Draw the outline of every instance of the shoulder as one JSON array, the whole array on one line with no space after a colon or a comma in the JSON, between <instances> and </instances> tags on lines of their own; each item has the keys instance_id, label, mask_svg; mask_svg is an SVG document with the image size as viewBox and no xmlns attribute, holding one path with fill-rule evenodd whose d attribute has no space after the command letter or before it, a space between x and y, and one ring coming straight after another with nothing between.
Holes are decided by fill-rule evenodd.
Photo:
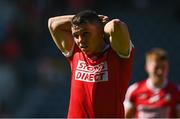
<instances>
[{"instance_id":1,"label":"shoulder","mask_svg":"<svg viewBox=\"0 0 180 119\"><path fill-rule=\"evenodd\" d=\"M147 80L142 80L138 81L129 86L129 89L133 90L131 89L136 89L143 85L145 85L146 81Z\"/></svg>"},{"instance_id":2,"label":"shoulder","mask_svg":"<svg viewBox=\"0 0 180 119\"><path fill-rule=\"evenodd\" d=\"M180 86L173 83L172 82L168 82L167 89L171 90L175 92L180 92Z\"/></svg>"},{"instance_id":3,"label":"shoulder","mask_svg":"<svg viewBox=\"0 0 180 119\"><path fill-rule=\"evenodd\" d=\"M138 90L139 82L137 82L133 84L129 86L129 87L126 94L128 98L129 96L130 98L130 94L131 96L136 90L137 88Z\"/></svg>"},{"instance_id":4,"label":"shoulder","mask_svg":"<svg viewBox=\"0 0 180 119\"><path fill-rule=\"evenodd\" d=\"M144 86L146 82L146 80L141 80L143 81L139 81L129 86L127 93L129 93L130 94L135 92L139 89L143 87L144 87Z\"/></svg>"}]
</instances>

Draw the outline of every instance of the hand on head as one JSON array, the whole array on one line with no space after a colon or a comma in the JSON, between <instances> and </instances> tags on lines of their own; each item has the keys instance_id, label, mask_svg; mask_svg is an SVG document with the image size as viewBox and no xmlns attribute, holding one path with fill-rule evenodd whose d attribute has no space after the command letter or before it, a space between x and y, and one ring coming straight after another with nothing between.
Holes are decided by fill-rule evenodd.
<instances>
[{"instance_id":1,"label":"hand on head","mask_svg":"<svg viewBox=\"0 0 180 119\"><path fill-rule=\"evenodd\" d=\"M102 21L102 23L105 25L108 21L109 23L109 17L104 15L98 15Z\"/></svg>"}]
</instances>

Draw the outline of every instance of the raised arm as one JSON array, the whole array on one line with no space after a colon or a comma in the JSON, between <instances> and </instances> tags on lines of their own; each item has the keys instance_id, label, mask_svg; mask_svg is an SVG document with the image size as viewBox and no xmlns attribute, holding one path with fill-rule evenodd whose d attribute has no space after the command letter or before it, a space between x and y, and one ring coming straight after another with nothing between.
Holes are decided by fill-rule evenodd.
<instances>
[{"instance_id":1,"label":"raised arm","mask_svg":"<svg viewBox=\"0 0 180 119\"><path fill-rule=\"evenodd\" d=\"M48 23L48 27L52 37L56 45L61 51L65 56L69 56L71 53L74 43L73 37L71 31L71 20L73 16L74 15L66 15L64 16L60 16L49 18Z\"/></svg>"},{"instance_id":2,"label":"raised arm","mask_svg":"<svg viewBox=\"0 0 180 119\"><path fill-rule=\"evenodd\" d=\"M109 36L110 43L114 51L115 51L121 56L127 57L129 56L130 44L130 38L127 26L126 24L118 19L114 19L110 21L105 25L104 29L105 33L109 35L110 37Z\"/></svg>"}]
</instances>

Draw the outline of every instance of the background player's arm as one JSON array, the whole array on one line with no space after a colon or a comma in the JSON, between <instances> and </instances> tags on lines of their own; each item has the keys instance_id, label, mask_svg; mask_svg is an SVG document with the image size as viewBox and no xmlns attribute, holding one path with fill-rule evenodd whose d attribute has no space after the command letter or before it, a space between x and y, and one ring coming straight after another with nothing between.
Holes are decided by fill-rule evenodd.
<instances>
[{"instance_id":1,"label":"background player's arm","mask_svg":"<svg viewBox=\"0 0 180 119\"><path fill-rule=\"evenodd\" d=\"M125 114L125 118L135 118L136 108L136 102L135 101L136 95L134 95L135 92L138 87L138 83L134 83L136 84L131 85L128 89L126 93L125 99L124 102Z\"/></svg>"},{"instance_id":2,"label":"background player's arm","mask_svg":"<svg viewBox=\"0 0 180 119\"><path fill-rule=\"evenodd\" d=\"M125 118L134 118L135 116L135 107L128 107L130 108L125 108Z\"/></svg>"},{"instance_id":3,"label":"background player's arm","mask_svg":"<svg viewBox=\"0 0 180 119\"><path fill-rule=\"evenodd\" d=\"M130 38L127 26L126 25L126 24L118 19L114 19L110 21L105 25L104 30L106 34L109 34L110 43L114 51L115 51L120 55L124 56L128 56L129 55L130 45Z\"/></svg>"},{"instance_id":4,"label":"background player's arm","mask_svg":"<svg viewBox=\"0 0 180 119\"><path fill-rule=\"evenodd\" d=\"M64 55L69 54L73 47L74 43L73 37L71 31L71 20L74 15L66 15L64 16L60 16L49 18L48 23L48 27L52 37L56 45L61 51Z\"/></svg>"}]
</instances>

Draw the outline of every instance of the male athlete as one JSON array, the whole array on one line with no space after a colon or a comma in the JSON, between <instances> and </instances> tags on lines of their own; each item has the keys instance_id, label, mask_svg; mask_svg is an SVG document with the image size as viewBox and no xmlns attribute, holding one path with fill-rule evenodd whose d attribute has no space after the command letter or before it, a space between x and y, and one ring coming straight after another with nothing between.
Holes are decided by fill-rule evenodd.
<instances>
[{"instance_id":1,"label":"male athlete","mask_svg":"<svg viewBox=\"0 0 180 119\"><path fill-rule=\"evenodd\" d=\"M70 118L76 117L77 118L84 118L107 117L124 117L124 110L123 103L125 95L131 75L133 56L134 49L130 40L128 29L125 23L117 19L113 19L109 21L107 16L101 15L97 15L96 12L90 10L86 10L74 15L68 15L53 17L49 19L48 24L49 29L52 37L54 41L57 46L68 60L71 67L72 76L71 77L71 90L69 107L68 116Z\"/></svg>"},{"instance_id":2,"label":"male athlete","mask_svg":"<svg viewBox=\"0 0 180 119\"><path fill-rule=\"evenodd\" d=\"M135 83L129 87L126 96L124 104L125 104L125 117L128 118L134 117L139 118L173 118L177 117L178 110L178 106L180 103L180 93L178 90L177 86L169 82L167 78L169 67L168 57L166 52L164 49L158 48L153 48L153 49L148 52L147 52L145 60L146 60L145 67L146 71L148 74L148 78L145 80Z\"/></svg>"}]
</instances>

